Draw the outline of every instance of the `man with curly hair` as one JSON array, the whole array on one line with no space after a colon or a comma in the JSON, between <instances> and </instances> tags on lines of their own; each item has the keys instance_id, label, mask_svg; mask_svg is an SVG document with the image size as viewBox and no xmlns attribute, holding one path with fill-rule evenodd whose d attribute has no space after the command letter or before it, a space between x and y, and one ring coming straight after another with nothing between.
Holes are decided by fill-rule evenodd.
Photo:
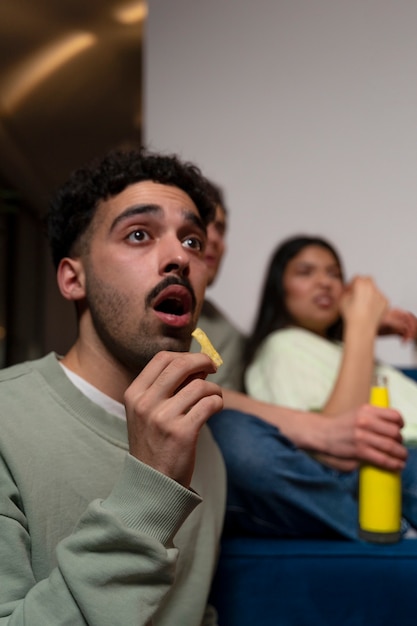
<instances>
[{"instance_id":1,"label":"man with curly hair","mask_svg":"<svg viewBox=\"0 0 417 626\"><path fill-rule=\"evenodd\" d=\"M225 474L222 459L206 425L207 418L222 408L221 388L205 379L216 368L207 355L188 352L191 333L198 319L207 279L204 258L207 223L213 218L214 206L206 180L196 166L177 159L140 150L115 151L72 174L51 203L47 224L61 295L76 304L78 327L77 339L64 357L53 354L3 370L0 379L0 620L3 624L116 626L217 624L215 611L206 605L223 521L225 494Z\"/></svg>"}]
</instances>

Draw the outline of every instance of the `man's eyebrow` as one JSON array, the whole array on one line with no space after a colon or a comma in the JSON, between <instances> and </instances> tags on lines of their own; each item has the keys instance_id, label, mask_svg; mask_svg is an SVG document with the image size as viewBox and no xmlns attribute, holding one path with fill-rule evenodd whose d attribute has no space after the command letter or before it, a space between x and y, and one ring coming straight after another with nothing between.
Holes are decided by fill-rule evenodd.
<instances>
[{"instance_id":1,"label":"man's eyebrow","mask_svg":"<svg viewBox=\"0 0 417 626\"><path fill-rule=\"evenodd\" d=\"M110 227L110 232L122 221L136 215L147 214L158 214L162 213L162 209L159 205L153 204L142 204L138 205L134 205L127 208L114 219Z\"/></svg>"},{"instance_id":2,"label":"man's eyebrow","mask_svg":"<svg viewBox=\"0 0 417 626\"><path fill-rule=\"evenodd\" d=\"M110 232L112 232L119 223L133 216L146 214L161 215L164 213L163 209L160 205L154 204L141 204L139 205L134 205L127 208L114 219L110 227ZM206 226L200 217L192 211L184 209L183 214L185 221L189 221L205 233L207 232Z\"/></svg>"},{"instance_id":3,"label":"man's eyebrow","mask_svg":"<svg viewBox=\"0 0 417 626\"><path fill-rule=\"evenodd\" d=\"M184 218L188 221L190 221L203 232L206 234L207 230L206 226L202 220L198 215L191 211L186 210L182 213L184 214Z\"/></svg>"}]
</instances>

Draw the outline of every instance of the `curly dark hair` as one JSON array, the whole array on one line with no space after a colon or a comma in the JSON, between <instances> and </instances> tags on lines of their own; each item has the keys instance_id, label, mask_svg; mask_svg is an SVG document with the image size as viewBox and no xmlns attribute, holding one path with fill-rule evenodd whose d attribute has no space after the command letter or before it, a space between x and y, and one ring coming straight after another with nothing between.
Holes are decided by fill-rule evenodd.
<instances>
[{"instance_id":1,"label":"curly dark hair","mask_svg":"<svg viewBox=\"0 0 417 626\"><path fill-rule=\"evenodd\" d=\"M147 180L162 184L175 186L185 192L194 202L205 226L213 219L215 210L215 200L211 186L195 164L181 161L177 155L165 155L151 152L142 147L126 150L115 149L74 171L66 182L56 192L51 201L46 219L46 227L54 264L57 268L61 259L74 253L74 247L88 228L93 218L99 202L121 193L129 185Z\"/></svg>"},{"instance_id":2,"label":"curly dark hair","mask_svg":"<svg viewBox=\"0 0 417 626\"><path fill-rule=\"evenodd\" d=\"M225 215L228 215L229 212L225 202L224 192L221 186L209 179L210 194L211 193L215 206L220 206ZM213 220L214 218L216 216L213 216Z\"/></svg>"},{"instance_id":3,"label":"curly dark hair","mask_svg":"<svg viewBox=\"0 0 417 626\"><path fill-rule=\"evenodd\" d=\"M339 267L343 280L343 268L340 256L334 247L328 241L321 237L305 235L297 235L286 240L279 245L272 254L266 274L255 323L246 343L244 358L245 371L252 361L257 350L263 340L271 333L291 325L293 321L285 303L285 295L283 280L286 267L293 258L307 246L316 246L324 248L331 253ZM340 316L337 321L327 329L326 335L329 340L340 340L343 332L342 320Z\"/></svg>"}]
</instances>

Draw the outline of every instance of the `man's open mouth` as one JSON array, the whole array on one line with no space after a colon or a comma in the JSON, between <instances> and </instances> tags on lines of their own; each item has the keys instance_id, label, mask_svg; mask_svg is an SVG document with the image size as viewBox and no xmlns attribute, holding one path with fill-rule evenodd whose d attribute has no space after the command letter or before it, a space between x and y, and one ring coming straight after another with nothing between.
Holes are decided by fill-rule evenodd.
<instances>
[{"instance_id":1,"label":"man's open mouth","mask_svg":"<svg viewBox=\"0 0 417 626\"><path fill-rule=\"evenodd\" d=\"M171 285L162 291L153 302L153 307L159 318L169 325L181 325L187 323L190 319L193 308L193 299L188 289L181 285Z\"/></svg>"},{"instance_id":2,"label":"man's open mouth","mask_svg":"<svg viewBox=\"0 0 417 626\"><path fill-rule=\"evenodd\" d=\"M155 310L160 311L158 312L166 313L174 315L183 315L186 311L186 306L184 302L180 299L174 298L167 298L155 306Z\"/></svg>"}]
</instances>

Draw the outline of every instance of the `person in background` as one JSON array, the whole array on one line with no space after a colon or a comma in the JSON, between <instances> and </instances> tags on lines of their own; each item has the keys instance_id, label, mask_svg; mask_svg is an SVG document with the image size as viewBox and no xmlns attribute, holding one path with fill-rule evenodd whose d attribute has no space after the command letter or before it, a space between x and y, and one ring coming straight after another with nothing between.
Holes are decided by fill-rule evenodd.
<instances>
[{"instance_id":1,"label":"person in background","mask_svg":"<svg viewBox=\"0 0 417 626\"><path fill-rule=\"evenodd\" d=\"M235 326L218 306L206 297L203 304L198 324L205 332L222 356L223 364L214 374L209 375L208 379L214 381L226 389L239 389L242 381L243 369L243 357L245 342L245 338L242 332ZM216 206L214 218L207 226L207 244L204 257L207 269L207 287L212 286L219 272L226 249L227 211L222 190L212 183L212 195ZM200 350L199 345L194 338L190 349L195 352Z\"/></svg>"},{"instance_id":2,"label":"person in background","mask_svg":"<svg viewBox=\"0 0 417 626\"><path fill-rule=\"evenodd\" d=\"M213 218L214 206L207 182L197 167L176 158L138 150L114 151L72 174L55 196L48 215L48 231L62 297L75 303L78 320L78 336L66 355L53 354L0 371L0 620L2 624L56 626L175 625L217 625L215 610L206 605L216 563L224 513L226 480L223 460L206 424L207 419L223 407L220 386L204 379L216 369L207 355L187 352L202 304L206 282L204 256L207 223Z\"/></svg>"},{"instance_id":3,"label":"person in background","mask_svg":"<svg viewBox=\"0 0 417 626\"><path fill-rule=\"evenodd\" d=\"M375 361L375 342L379 335L397 335L405 341L414 341L417 335L417 318L411 312L390 308L388 301L369 276L357 276L346 284L340 256L332 245L322 238L302 235L289 238L276 248L271 259L253 331L248 340L245 356L245 386L249 394L256 398L298 409L319 411L327 415L333 415L358 406L368 400L373 375L377 372L386 377L392 405L401 412L405 423L402 433L404 440L409 443L417 440L417 384L395 368Z\"/></svg>"},{"instance_id":4,"label":"person in background","mask_svg":"<svg viewBox=\"0 0 417 626\"><path fill-rule=\"evenodd\" d=\"M356 491L356 469L363 460L387 469L400 472L405 466L407 451L401 441L402 416L397 410L371 407L364 401L358 407L342 410L331 420L323 413L290 408L274 402L252 397L243 391L242 384L232 380L228 386L223 388L224 409L220 414L212 416L208 423L222 451L226 463L228 478L228 498L225 527L225 534L242 534L289 537L315 536L357 538L357 507L354 495ZM211 277L211 284L216 277L225 250L224 239L226 229L220 229L223 234L221 244L214 244L219 236L210 224L208 230L208 249L218 254L217 262L212 259L209 267L217 269ZM412 484L414 471L409 460L406 472ZM233 365L242 371L241 352ZM204 317L198 323L204 330ZM414 503L412 493L409 499Z\"/></svg>"}]
</instances>

